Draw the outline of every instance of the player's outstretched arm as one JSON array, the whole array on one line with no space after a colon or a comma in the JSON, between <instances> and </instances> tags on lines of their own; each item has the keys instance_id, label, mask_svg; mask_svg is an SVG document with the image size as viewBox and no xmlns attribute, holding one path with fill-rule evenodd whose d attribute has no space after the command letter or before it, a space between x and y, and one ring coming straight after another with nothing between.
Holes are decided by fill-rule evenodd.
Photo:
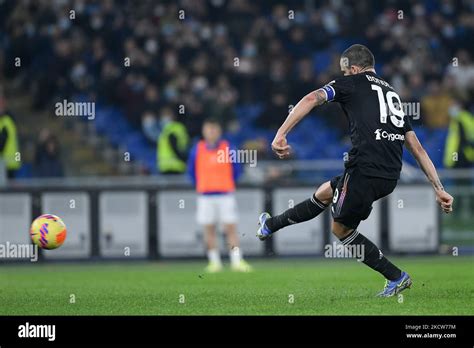
<instances>
[{"instance_id":1,"label":"player's outstretched arm","mask_svg":"<svg viewBox=\"0 0 474 348\"><path fill-rule=\"evenodd\" d=\"M272 143L272 150L278 155L280 159L287 157L290 153L290 147L287 143L286 136L297 123L301 121L314 107L325 103L327 99L327 95L322 89L318 89L304 96L296 105L289 114L284 122L279 129Z\"/></svg>"},{"instance_id":2,"label":"player's outstretched arm","mask_svg":"<svg viewBox=\"0 0 474 348\"><path fill-rule=\"evenodd\" d=\"M436 200L440 205L444 212L449 213L452 211L453 197L445 191L437 173L436 169L433 164L431 160L423 147L419 141L414 131L408 131L405 135L405 145L412 154L427 177L432 184L436 194Z\"/></svg>"}]
</instances>

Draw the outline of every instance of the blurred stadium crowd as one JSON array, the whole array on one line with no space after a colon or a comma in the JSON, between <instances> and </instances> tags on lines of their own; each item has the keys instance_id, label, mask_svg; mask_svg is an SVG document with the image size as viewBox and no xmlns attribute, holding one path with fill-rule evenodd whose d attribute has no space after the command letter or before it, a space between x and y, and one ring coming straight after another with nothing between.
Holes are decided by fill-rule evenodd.
<instances>
[{"instance_id":1,"label":"blurred stadium crowd","mask_svg":"<svg viewBox=\"0 0 474 348\"><path fill-rule=\"evenodd\" d=\"M0 1L0 62L1 80L15 80L32 96L35 110L54 110L53 104L64 99L95 101L98 106L96 126L116 146L123 142L142 159L152 173L156 168L156 140L160 133L160 119L173 117L184 124L191 138L199 137L203 119L211 117L221 121L229 139L237 145L259 149L259 159L270 158L269 145L275 130L287 116L289 107L307 93L340 75L339 54L352 43L366 44L375 54L377 72L393 85L404 101L421 103L421 118L412 122L437 166L443 166L443 154L453 103L463 110L474 111L474 0L449 1L291 1L210 0L148 1L116 0L91 1L79 0ZM317 110L318 117L307 118L289 139L294 143L295 157L301 159L340 158L349 145L345 135L347 124L338 105L327 105ZM21 57L21 70L13 64L15 57Z\"/></svg>"}]
</instances>

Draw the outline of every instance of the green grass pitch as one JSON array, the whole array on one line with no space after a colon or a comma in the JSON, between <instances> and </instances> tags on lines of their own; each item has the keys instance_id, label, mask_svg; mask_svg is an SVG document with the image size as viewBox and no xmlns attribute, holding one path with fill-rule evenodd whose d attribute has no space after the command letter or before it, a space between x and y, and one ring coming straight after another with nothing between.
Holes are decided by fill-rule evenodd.
<instances>
[{"instance_id":1,"label":"green grass pitch","mask_svg":"<svg viewBox=\"0 0 474 348\"><path fill-rule=\"evenodd\" d=\"M403 298L376 299L375 294L382 289L384 282L380 275L354 260L300 259L256 260L251 262L256 271L247 274L235 273L228 270L218 274L203 274L204 262L164 262L81 264L50 264L0 265L0 315L363 315L474 315L474 257L426 257L394 258L395 263L411 274L414 282L412 289L403 292Z\"/></svg>"}]
</instances>

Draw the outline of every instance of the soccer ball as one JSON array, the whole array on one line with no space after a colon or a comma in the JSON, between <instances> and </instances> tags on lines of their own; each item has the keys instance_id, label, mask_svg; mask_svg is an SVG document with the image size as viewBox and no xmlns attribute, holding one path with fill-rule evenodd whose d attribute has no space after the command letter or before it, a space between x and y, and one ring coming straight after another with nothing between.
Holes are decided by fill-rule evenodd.
<instances>
[{"instance_id":1,"label":"soccer ball","mask_svg":"<svg viewBox=\"0 0 474 348\"><path fill-rule=\"evenodd\" d=\"M67 231L66 226L62 220L57 216L50 214L43 214L34 220L31 226L30 231L30 235L32 240L34 244L43 249L55 249L61 246L64 242L66 238Z\"/></svg>"}]
</instances>

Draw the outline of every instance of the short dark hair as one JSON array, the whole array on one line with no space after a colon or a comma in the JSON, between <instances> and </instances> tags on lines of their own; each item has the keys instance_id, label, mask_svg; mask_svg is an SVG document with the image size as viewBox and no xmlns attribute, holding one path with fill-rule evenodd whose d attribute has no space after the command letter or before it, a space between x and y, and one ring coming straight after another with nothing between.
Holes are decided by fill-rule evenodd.
<instances>
[{"instance_id":1,"label":"short dark hair","mask_svg":"<svg viewBox=\"0 0 474 348\"><path fill-rule=\"evenodd\" d=\"M209 117L204 120L203 125L206 124L212 124L217 125L222 128L222 124L221 124L220 120L214 117Z\"/></svg>"},{"instance_id":2,"label":"short dark hair","mask_svg":"<svg viewBox=\"0 0 474 348\"><path fill-rule=\"evenodd\" d=\"M349 68L354 65L363 68L374 67L375 61L374 56L370 50L366 46L359 44L354 44L345 50L341 55L341 59L347 59L344 63Z\"/></svg>"}]
</instances>

